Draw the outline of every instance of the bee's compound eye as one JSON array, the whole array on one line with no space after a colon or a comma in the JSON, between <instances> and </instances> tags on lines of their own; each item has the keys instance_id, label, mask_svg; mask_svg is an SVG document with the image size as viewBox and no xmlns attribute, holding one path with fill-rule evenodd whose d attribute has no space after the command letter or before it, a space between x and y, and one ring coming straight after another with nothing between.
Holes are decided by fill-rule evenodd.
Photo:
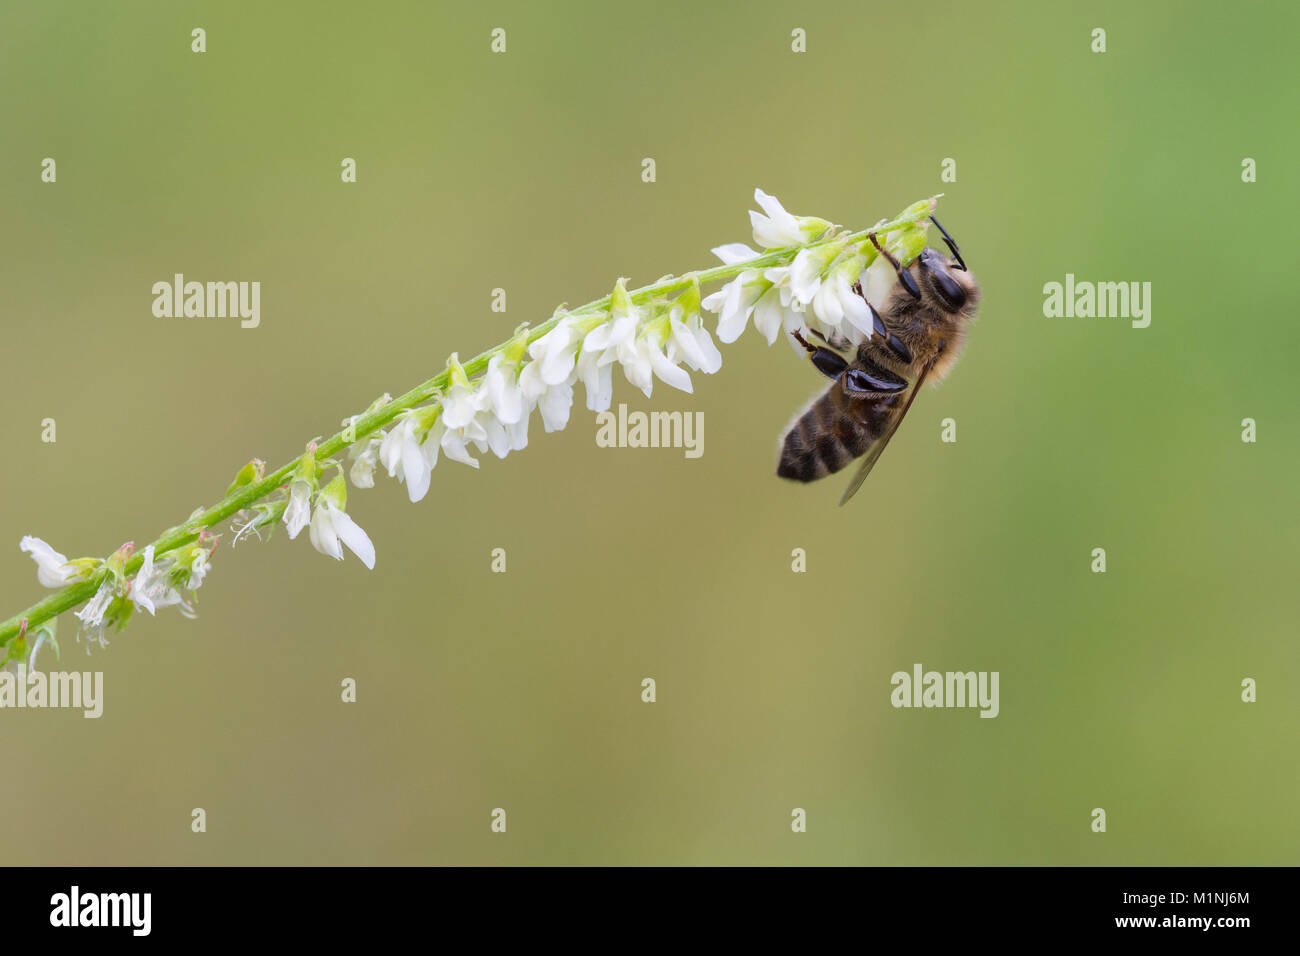
<instances>
[{"instance_id":1,"label":"bee's compound eye","mask_svg":"<svg viewBox=\"0 0 1300 956\"><path fill-rule=\"evenodd\" d=\"M918 256L922 271L929 274L938 295L948 307L955 310L960 308L965 304L967 296L965 289L953 277L948 262L938 253L928 247Z\"/></svg>"},{"instance_id":2,"label":"bee's compound eye","mask_svg":"<svg viewBox=\"0 0 1300 956\"><path fill-rule=\"evenodd\" d=\"M945 270L934 269L932 275L937 289L940 295L951 308L959 309L966 304L967 294L965 288L953 278L950 273Z\"/></svg>"}]
</instances>

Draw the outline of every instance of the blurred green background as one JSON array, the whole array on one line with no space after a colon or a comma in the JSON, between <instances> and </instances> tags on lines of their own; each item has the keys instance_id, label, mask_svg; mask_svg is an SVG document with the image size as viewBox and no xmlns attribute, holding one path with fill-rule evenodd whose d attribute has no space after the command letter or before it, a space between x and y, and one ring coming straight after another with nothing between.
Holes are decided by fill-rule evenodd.
<instances>
[{"instance_id":1,"label":"blurred green background","mask_svg":"<svg viewBox=\"0 0 1300 956\"><path fill-rule=\"evenodd\" d=\"M477 472L444 461L419 506L386 478L348 503L379 549L376 570L319 556L303 537L217 551L196 622L170 613L139 621L88 660L64 617L62 667L103 669L106 712L97 722L70 711L3 711L3 864L223 863L1282 864L1297 860L1297 471L1295 189L1294 4L948 3L359 4L73 3L6 3L0 13L0 260L4 367L0 617L41 596L18 538L35 533L74 557L147 540L219 495L252 454L279 464L385 390L395 394L554 310L601 296L621 274L638 284L711 264L710 246L744 239L755 185L795 210L861 228L932 192L985 290L983 314L949 383L923 395L857 500L839 510L844 475L804 488L774 478L777 435L822 381L811 367L748 333L689 397L661 385L650 403L619 379L614 403L705 412L705 452L600 449L580 392L571 426ZM919 662L930 670L999 670L1002 714L891 708L889 675ZM262 324L154 318L150 285L172 276L262 282ZM1042 316L1044 282L1079 279L1152 282L1152 324ZM357 158L359 183L339 183L341 158ZM508 53L489 53L491 28L507 29ZM207 809L208 833L190 833L190 808ZM1092 548L1107 548L1108 573L1089 573ZM808 810L808 833L790 833L791 808ZM1259 680L1258 703L1239 701L1243 677ZM339 683L356 677L358 703L340 704ZM508 833L490 833L492 808L508 810ZM1258 420L1259 443L1241 443L1242 418ZM1091 808L1107 809L1108 833L1090 832ZM43 157L57 159L58 183L39 182ZM1108 53L1090 53L1092 28L1107 29ZM957 444L939 442L943 417L957 419ZM658 703L640 702L642 678L658 680ZM1258 160L1258 183L1241 182L1242 157ZM207 53L189 52L193 27L207 29ZM57 443L40 442L42 418L57 419ZM957 159L957 183L939 182L944 157ZM489 572L495 547L507 549L508 573ZM807 549L808 573L790 572L794 547ZM495 287L508 290L508 313L489 310ZM793 28L807 30L807 54L790 52ZM656 159L658 182L641 182L642 157Z\"/></svg>"}]
</instances>

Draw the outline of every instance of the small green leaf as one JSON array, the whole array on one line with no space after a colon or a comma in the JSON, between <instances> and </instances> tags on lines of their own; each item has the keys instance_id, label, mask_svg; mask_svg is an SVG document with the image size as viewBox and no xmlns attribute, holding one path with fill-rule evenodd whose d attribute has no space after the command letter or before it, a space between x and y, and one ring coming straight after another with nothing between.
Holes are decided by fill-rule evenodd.
<instances>
[{"instance_id":1,"label":"small green leaf","mask_svg":"<svg viewBox=\"0 0 1300 956\"><path fill-rule=\"evenodd\" d=\"M226 491L227 497L242 487L249 485L263 477L265 463L260 459L254 458L241 468Z\"/></svg>"}]
</instances>

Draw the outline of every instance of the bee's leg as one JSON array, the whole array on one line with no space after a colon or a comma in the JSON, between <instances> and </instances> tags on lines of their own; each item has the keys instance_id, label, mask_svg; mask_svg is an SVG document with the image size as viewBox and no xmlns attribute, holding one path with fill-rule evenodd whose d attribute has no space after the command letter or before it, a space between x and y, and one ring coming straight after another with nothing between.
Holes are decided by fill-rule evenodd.
<instances>
[{"instance_id":1,"label":"bee's leg","mask_svg":"<svg viewBox=\"0 0 1300 956\"><path fill-rule=\"evenodd\" d=\"M887 338L886 343L890 350L903 362L910 365L913 360L912 354L906 344L891 333Z\"/></svg>"},{"instance_id":2,"label":"bee's leg","mask_svg":"<svg viewBox=\"0 0 1300 956\"><path fill-rule=\"evenodd\" d=\"M843 373L848 364L843 357L830 349L814 346L807 342L798 331L793 331L792 335L798 343L804 347L810 354L812 362L816 368L829 378L836 379Z\"/></svg>"},{"instance_id":3,"label":"bee's leg","mask_svg":"<svg viewBox=\"0 0 1300 956\"><path fill-rule=\"evenodd\" d=\"M959 248L955 241L934 216L930 216L931 220L941 233L946 244L962 271L969 271L961 256Z\"/></svg>"},{"instance_id":4,"label":"bee's leg","mask_svg":"<svg viewBox=\"0 0 1300 956\"><path fill-rule=\"evenodd\" d=\"M844 377L844 390L849 396L862 397L875 394L900 392L906 389L908 385L907 381L889 370L881 368L873 363L867 362L848 370Z\"/></svg>"},{"instance_id":5,"label":"bee's leg","mask_svg":"<svg viewBox=\"0 0 1300 956\"><path fill-rule=\"evenodd\" d=\"M888 330L874 308L868 303L873 315L873 328L876 334L884 338L885 344L889 349L901 361L908 364L912 363L912 355L909 348L893 333Z\"/></svg>"},{"instance_id":6,"label":"bee's leg","mask_svg":"<svg viewBox=\"0 0 1300 956\"><path fill-rule=\"evenodd\" d=\"M872 243L881 255L886 258L894 269L900 281L911 296L917 300L921 300L921 293L914 278L907 270L903 269L899 261L879 244L875 233L870 233L869 237Z\"/></svg>"},{"instance_id":7,"label":"bee's leg","mask_svg":"<svg viewBox=\"0 0 1300 956\"><path fill-rule=\"evenodd\" d=\"M862 291L860 283L856 283L853 288L856 293L862 297L872 315L873 327L873 333L884 340L889 349L902 361L909 364L912 362L912 354L906 345L896 336L890 332L875 308L866 298Z\"/></svg>"}]
</instances>

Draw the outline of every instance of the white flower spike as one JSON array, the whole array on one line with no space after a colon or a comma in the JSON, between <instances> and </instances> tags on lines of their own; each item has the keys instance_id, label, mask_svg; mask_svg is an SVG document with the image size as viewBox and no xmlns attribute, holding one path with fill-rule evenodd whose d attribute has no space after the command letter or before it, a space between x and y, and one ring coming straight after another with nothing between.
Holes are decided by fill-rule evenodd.
<instances>
[{"instance_id":1,"label":"white flower spike","mask_svg":"<svg viewBox=\"0 0 1300 956\"><path fill-rule=\"evenodd\" d=\"M750 323L770 344L782 336L801 357L803 348L790 333L804 330L857 343L874 332L870 305L880 309L897 280L893 267L874 245L873 238L897 260L909 264L922 251L937 196L915 203L894 220L877 224L876 230L845 235L825 219L792 215L775 197L756 189L754 198L762 211L749 213L756 249L745 243L727 243L712 250L725 266L680 277L667 276L633 295L619 278L609 298L567 313L557 309L549 329L536 337L523 325L508 342L471 363L477 377L472 379L453 353L446 373L397 400L402 408L378 411L394 400L385 393L363 413L343 419L344 430L325 442L331 454L346 452L346 465L309 444L293 468L276 471L277 495L261 485L264 471L258 458L242 468L220 504L205 513L230 515L235 543L283 521L291 540L307 527L313 548L340 561L350 549L368 569L375 566L375 549L369 537L346 512L346 475L355 487L372 488L377 467L404 484L413 503L426 497L440 455L478 468L475 451L502 457L526 446L532 412L539 411L545 431L564 429L571 417L575 384L584 384L587 409L606 413L612 404L614 367L650 398L655 379L690 394L694 387L691 372L716 373L723 358L702 318L702 310L717 314L716 338L727 344L736 340ZM35 561L40 585L58 589L90 579L99 587L77 614L85 634L103 645L106 627L122 627L136 609L152 614L171 605L192 616L194 593L204 583L217 537L201 522L205 509L192 513L183 539L173 539L174 528L158 540L190 542L161 554L150 544L134 577L125 574L133 546L128 542L106 560L82 558L71 561L40 538L23 536L19 548ZM38 629L54 624L40 603L29 610ZM724 285L701 299L700 279L711 276ZM318 475L323 466L340 471L323 489ZM4 623L6 640L15 637L15 621L26 627L27 617ZM33 659L44 638L31 641ZM355 434L363 418L369 433Z\"/></svg>"}]
</instances>

